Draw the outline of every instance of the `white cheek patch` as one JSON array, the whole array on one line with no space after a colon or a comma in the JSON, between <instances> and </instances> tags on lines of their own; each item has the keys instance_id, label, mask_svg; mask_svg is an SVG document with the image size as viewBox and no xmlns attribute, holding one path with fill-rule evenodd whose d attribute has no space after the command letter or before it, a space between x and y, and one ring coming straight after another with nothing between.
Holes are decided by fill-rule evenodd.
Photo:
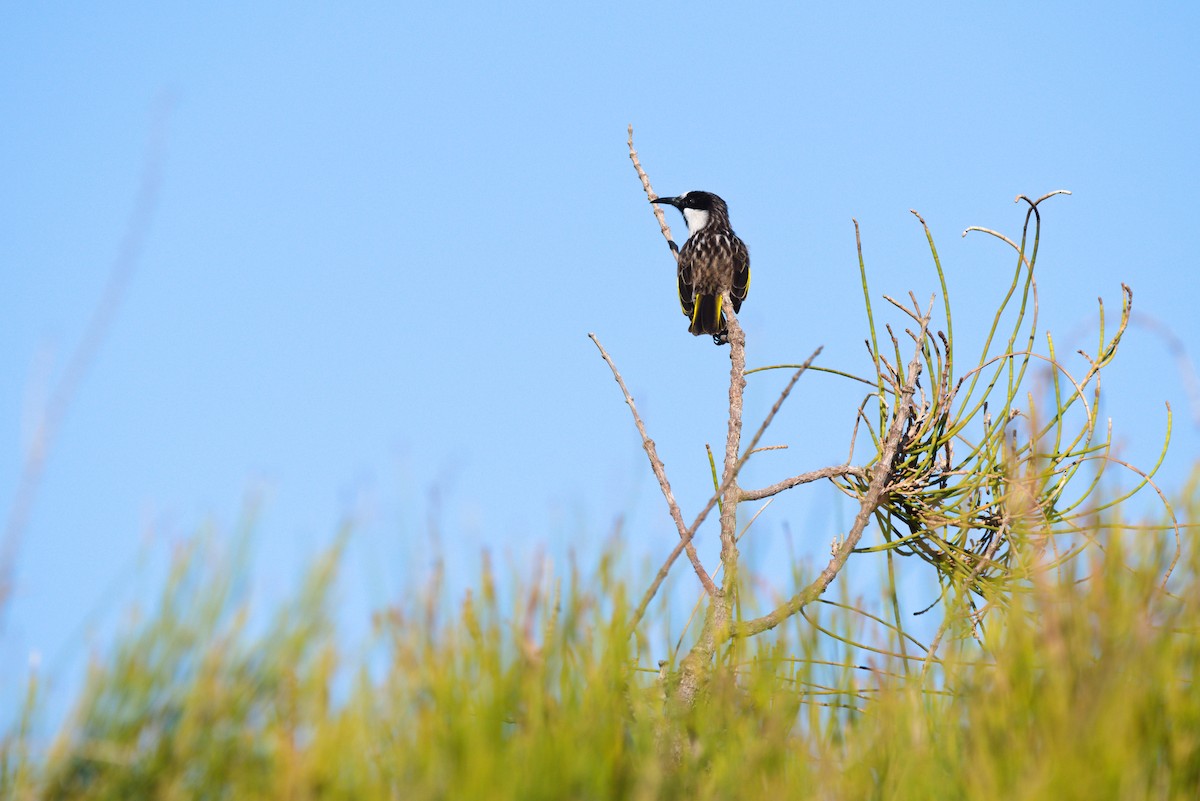
<instances>
[{"instance_id":1,"label":"white cheek patch","mask_svg":"<svg viewBox=\"0 0 1200 801\"><path fill-rule=\"evenodd\" d=\"M693 235L707 225L710 215L707 210L703 210L691 208L684 208L682 212L689 231L689 235Z\"/></svg>"}]
</instances>

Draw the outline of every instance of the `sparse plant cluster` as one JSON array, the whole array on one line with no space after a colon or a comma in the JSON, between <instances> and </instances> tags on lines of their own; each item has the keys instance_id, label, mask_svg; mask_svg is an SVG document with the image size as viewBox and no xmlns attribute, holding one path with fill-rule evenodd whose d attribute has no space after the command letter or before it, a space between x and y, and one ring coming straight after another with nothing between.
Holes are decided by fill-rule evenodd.
<instances>
[{"instance_id":1,"label":"sparse plant cluster","mask_svg":"<svg viewBox=\"0 0 1200 801\"><path fill-rule=\"evenodd\" d=\"M683 547L704 590L707 610L701 632L680 665L676 699L684 708L695 704L698 688L712 677L721 645L775 629L821 597L852 557L881 552L886 559L918 557L936 570L945 617L937 636L926 646L909 638L892 589L893 629L901 641L919 645L926 668L937 661L944 633L964 620L977 639L986 613L1053 573L1074 576L1072 561L1098 540L1096 517L1152 482L1152 476L1121 461L1111 453L1111 432L1103 428L1098 414L1101 372L1113 359L1129 321L1133 292L1125 286L1116 330L1106 337L1103 302L1097 354L1082 354L1088 369L1077 378L1057 356L1052 336L1045 334L1046 350L1039 353L1038 302L1035 269L1041 232L1041 203L1066 191L1055 191L1034 200L1019 196L1027 211L1019 243L991 229L969 228L998 238L1013 248L1017 262L1011 285L997 306L981 352L964 371L954 335L951 296L931 232L919 214L941 287L945 330L933 328L934 299L925 307L910 293L908 305L883 297L906 317L902 333L885 324L886 339L879 334L859 238L858 255L869 328L867 346L875 375L869 379L829 370L873 388L859 408L850 439L856 444L861 424L870 438L870 457L858 467L849 463L812 470L757 491L738 487L739 473L804 372L811 369L819 351L798 367L748 445L741 448L742 398L747 375L783 366L745 370L745 334L732 313L729 335L731 367L728 435L723 470L715 493L691 526L685 527L663 467L612 358L600 347L630 406L681 539L638 608L640 615ZM828 565L792 597L756 619L734 619L730 603L739 593L737 511L739 502L762 499L820 479L829 479L859 504L854 523L836 539ZM722 585L711 580L690 544L703 520L715 505L720 507ZM1141 478L1133 488L1114 494L1100 479L1112 463L1122 464ZM1163 590L1182 552L1179 526L1163 496L1176 547L1159 583ZM656 197L633 144L631 127L628 144L631 159L648 197ZM654 212L676 259L679 253L660 210ZM861 544L871 522L877 524L879 543ZM1032 386L1044 374L1049 391Z\"/></svg>"},{"instance_id":2,"label":"sparse plant cluster","mask_svg":"<svg viewBox=\"0 0 1200 801\"><path fill-rule=\"evenodd\" d=\"M1097 356L1083 354L1088 370L1077 379L1057 357L1052 336L1046 332L1046 353L1038 352L1038 298L1034 273L1041 226L1039 204L1062 191L1036 199L1017 197L1028 206L1020 244L992 230L972 227L963 234L979 230L1002 239L1016 251L1017 263L1011 286L997 308L981 354L966 373L958 377L950 296L932 236L922 220L942 287L947 332L924 330L923 356L929 390L918 389L916 406L885 502L875 515L885 543L859 552L886 551L922 559L934 567L946 585L966 599L973 593L987 605L1001 603L1041 572L1064 567L1089 544L1090 520L1150 484L1156 469L1144 474L1112 457L1111 431L1099 427L1100 372L1113 360L1130 318L1132 291L1125 285L1117 329L1106 339L1103 301ZM880 403L879 428L903 387L898 337L887 328L897 360L891 363L878 346L864 267L863 282L872 336L868 344L875 365ZM1141 480L1126 492L1099 500L1102 474L1114 462L1137 472ZM858 497L868 489L860 477L850 474L834 480L848 492ZM1028 388L1040 364L1050 381L1049 397ZM1017 309L1009 331L1001 330L1003 316L1015 302ZM912 310L886 298L920 325L915 297ZM864 415L874 443L878 443L877 429ZM1178 526L1171 522L1176 532L1176 561L1179 556ZM1028 244L1032 220L1032 249Z\"/></svg>"}]
</instances>

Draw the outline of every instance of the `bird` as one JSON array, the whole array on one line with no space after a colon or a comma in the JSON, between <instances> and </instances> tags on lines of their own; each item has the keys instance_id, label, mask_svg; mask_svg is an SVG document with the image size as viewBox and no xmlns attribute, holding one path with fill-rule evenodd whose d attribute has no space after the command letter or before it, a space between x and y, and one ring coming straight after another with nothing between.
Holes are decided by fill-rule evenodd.
<instances>
[{"instance_id":1,"label":"bird","mask_svg":"<svg viewBox=\"0 0 1200 801\"><path fill-rule=\"evenodd\" d=\"M684 315L690 319L689 332L696 336L709 334L717 346L728 343L728 329L723 307L722 293L728 292L734 313L738 313L749 289L750 271L748 248L731 228L727 204L722 198L708 191L690 191L676 197L659 197L651 199L651 203L672 205L682 213L689 232L688 239L678 252L677 269L679 299Z\"/></svg>"}]
</instances>

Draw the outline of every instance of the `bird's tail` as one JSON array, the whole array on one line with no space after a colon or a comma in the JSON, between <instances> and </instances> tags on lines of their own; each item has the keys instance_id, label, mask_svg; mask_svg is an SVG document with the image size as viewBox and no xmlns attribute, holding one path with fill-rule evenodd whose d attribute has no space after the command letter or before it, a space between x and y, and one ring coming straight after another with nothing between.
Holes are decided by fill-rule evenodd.
<instances>
[{"instance_id":1,"label":"bird's tail","mask_svg":"<svg viewBox=\"0 0 1200 801\"><path fill-rule=\"evenodd\" d=\"M690 333L697 336L707 334L718 337L725 333L727 329L725 318L722 308L724 298L719 294L703 294L695 296L693 312L689 329Z\"/></svg>"}]
</instances>

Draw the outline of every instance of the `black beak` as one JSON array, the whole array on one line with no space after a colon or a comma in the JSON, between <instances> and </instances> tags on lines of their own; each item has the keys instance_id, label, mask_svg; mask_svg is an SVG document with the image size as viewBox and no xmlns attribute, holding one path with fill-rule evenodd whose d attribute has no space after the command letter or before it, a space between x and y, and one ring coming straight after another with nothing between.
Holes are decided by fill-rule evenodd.
<instances>
[{"instance_id":1,"label":"black beak","mask_svg":"<svg viewBox=\"0 0 1200 801\"><path fill-rule=\"evenodd\" d=\"M668 204L679 208L679 197L660 197L649 200L652 203L657 203Z\"/></svg>"}]
</instances>

